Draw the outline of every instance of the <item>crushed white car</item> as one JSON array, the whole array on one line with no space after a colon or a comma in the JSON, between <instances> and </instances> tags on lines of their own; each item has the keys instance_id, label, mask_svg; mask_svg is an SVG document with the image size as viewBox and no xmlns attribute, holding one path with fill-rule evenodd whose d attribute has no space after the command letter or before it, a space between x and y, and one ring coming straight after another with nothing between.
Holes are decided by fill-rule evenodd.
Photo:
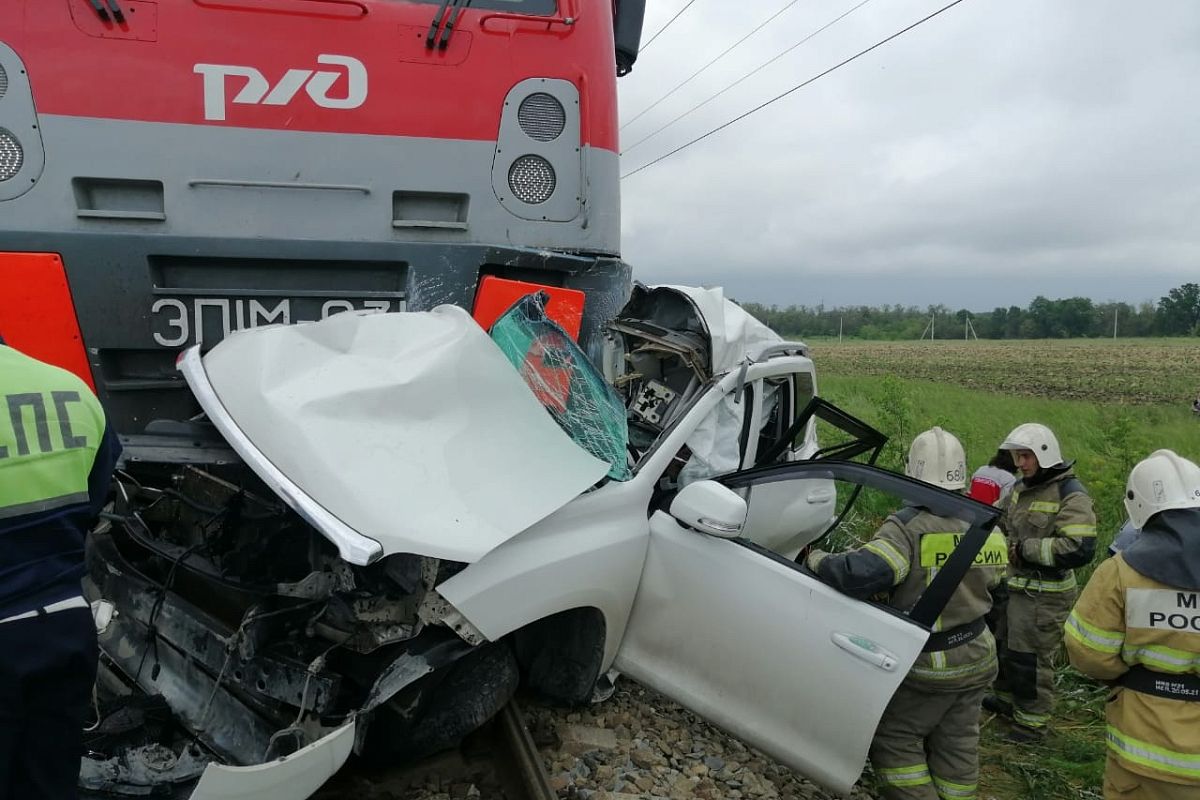
<instances>
[{"instance_id":1,"label":"crushed white car","mask_svg":"<svg viewBox=\"0 0 1200 800\"><path fill-rule=\"evenodd\" d=\"M816 397L815 371L804 344L784 342L716 290L640 286L611 329L599 369L526 298L487 334L460 308L445 306L426 313L354 315L234 334L205 355L187 350L179 364L208 421L158 424L159 435L129 440L115 507L89 545L88 595L117 609L101 636L103 716L81 781L88 788L133 796L172 784L199 798L306 798L354 752L366 758L411 759L454 744L506 703L520 682L560 704L588 703L615 670L637 678L822 784L845 791L859 775L876 722L924 643L958 574L943 569L919 613L903 615L840 595L791 560L803 547L836 526L861 488L889 493L990 530L995 510L851 459L877 455L885 437ZM846 432L822 451L815 432L818 418Z\"/></svg>"}]
</instances>

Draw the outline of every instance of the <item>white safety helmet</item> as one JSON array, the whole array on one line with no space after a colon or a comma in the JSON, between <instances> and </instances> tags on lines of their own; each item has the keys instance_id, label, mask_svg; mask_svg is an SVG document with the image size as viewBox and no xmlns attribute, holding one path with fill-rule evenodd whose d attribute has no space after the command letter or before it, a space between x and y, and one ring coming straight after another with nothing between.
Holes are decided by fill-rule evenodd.
<instances>
[{"instance_id":1,"label":"white safety helmet","mask_svg":"<svg viewBox=\"0 0 1200 800\"><path fill-rule=\"evenodd\" d=\"M1135 528L1142 528L1150 517L1159 512L1171 509L1200 508L1200 467L1170 450L1162 449L1153 453L1134 467L1129 475L1124 502L1131 522Z\"/></svg>"},{"instance_id":2,"label":"white safety helmet","mask_svg":"<svg viewBox=\"0 0 1200 800\"><path fill-rule=\"evenodd\" d=\"M905 475L948 490L959 490L965 488L967 477L964 449L957 438L939 427L935 427L920 434L913 441L905 464Z\"/></svg>"},{"instance_id":3,"label":"white safety helmet","mask_svg":"<svg viewBox=\"0 0 1200 800\"><path fill-rule=\"evenodd\" d=\"M1025 423L1014 429L1001 444L999 449L1013 451L1028 450L1034 453L1040 468L1048 468L1061 464L1063 460L1059 444L1054 434L1047 426L1037 423Z\"/></svg>"}]
</instances>

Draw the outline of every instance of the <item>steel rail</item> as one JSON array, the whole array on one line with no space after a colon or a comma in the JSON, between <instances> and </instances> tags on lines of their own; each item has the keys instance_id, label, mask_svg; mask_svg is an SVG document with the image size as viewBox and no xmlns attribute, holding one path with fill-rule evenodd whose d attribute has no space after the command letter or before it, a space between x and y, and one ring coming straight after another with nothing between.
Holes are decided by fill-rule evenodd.
<instances>
[{"instance_id":1,"label":"steel rail","mask_svg":"<svg viewBox=\"0 0 1200 800\"><path fill-rule=\"evenodd\" d=\"M556 800L557 794L550 785L549 777L537 747L529 730L524 715L514 699L502 708L494 723L499 728L498 733L510 760L507 765L497 765L502 769L506 766L517 775L524 795L528 800Z\"/></svg>"},{"instance_id":2,"label":"steel rail","mask_svg":"<svg viewBox=\"0 0 1200 800\"><path fill-rule=\"evenodd\" d=\"M381 800L399 797L423 797L456 783L473 783L484 789L482 797L509 800L557 800L557 794L552 787L540 753L517 701L511 700L488 722L465 739L459 748L442 752L418 761L395 766L371 766L361 763L351 763L314 795L313 800Z\"/></svg>"}]
</instances>

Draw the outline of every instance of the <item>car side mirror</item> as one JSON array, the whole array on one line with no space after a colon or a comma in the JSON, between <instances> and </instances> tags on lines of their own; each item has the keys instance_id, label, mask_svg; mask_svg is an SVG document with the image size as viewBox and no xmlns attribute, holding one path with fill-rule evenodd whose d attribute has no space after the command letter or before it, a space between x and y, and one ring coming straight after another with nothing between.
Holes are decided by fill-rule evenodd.
<instances>
[{"instance_id":1,"label":"car side mirror","mask_svg":"<svg viewBox=\"0 0 1200 800\"><path fill-rule=\"evenodd\" d=\"M680 522L701 532L716 537L730 539L740 537L748 513L746 501L732 490L714 481L703 480L689 484L680 491L670 505L670 514Z\"/></svg>"}]
</instances>

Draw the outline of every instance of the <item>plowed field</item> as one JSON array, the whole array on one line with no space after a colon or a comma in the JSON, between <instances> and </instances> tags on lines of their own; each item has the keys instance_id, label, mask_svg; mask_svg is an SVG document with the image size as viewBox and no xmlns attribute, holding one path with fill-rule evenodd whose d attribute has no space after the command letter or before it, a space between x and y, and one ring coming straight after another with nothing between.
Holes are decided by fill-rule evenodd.
<instances>
[{"instance_id":1,"label":"plowed field","mask_svg":"<svg viewBox=\"0 0 1200 800\"><path fill-rule=\"evenodd\" d=\"M813 356L823 373L841 376L885 375L950 383L969 388L1018 395L1095 401L1100 403L1169 404L1190 403L1200 389L1200 339L1127 339L1123 340L926 341L916 342L813 342Z\"/></svg>"}]
</instances>

